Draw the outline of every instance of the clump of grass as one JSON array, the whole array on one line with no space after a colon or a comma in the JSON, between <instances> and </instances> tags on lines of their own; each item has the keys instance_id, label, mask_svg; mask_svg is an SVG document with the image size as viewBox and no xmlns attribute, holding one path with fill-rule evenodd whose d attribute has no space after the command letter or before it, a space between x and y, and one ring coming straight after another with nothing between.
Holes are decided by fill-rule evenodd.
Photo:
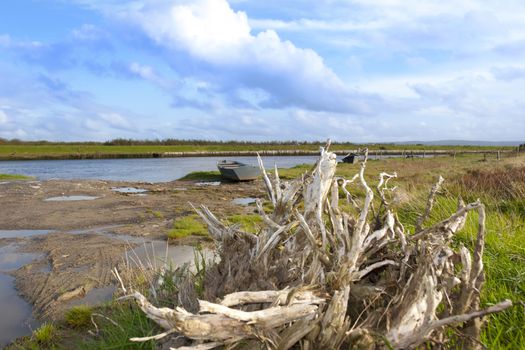
<instances>
[{"instance_id":1,"label":"clump of grass","mask_svg":"<svg viewBox=\"0 0 525 350\"><path fill-rule=\"evenodd\" d=\"M186 216L179 219L174 222L173 227L167 234L169 239L177 239L185 237L192 235L201 236L208 236L208 231L204 224L198 220L197 215L189 215L191 216Z\"/></svg>"},{"instance_id":2,"label":"clump of grass","mask_svg":"<svg viewBox=\"0 0 525 350\"><path fill-rule=\"evenodd\" d=\"M0 174L0 180L30 180L35 178L33 177L23 175L15 174Z\"/></svg>"},{"instance_id":3,"label":"clump of grass","mask_svg":"<svg viewBox=\"0 0 525 350\"><path fill-rule=\"evenodd\" d=\"M163 219L164 217L163 213L159 211L153 211L152 213L154 217L158 218L159 219Z\"/></svg>"},{"instance_id":4,"label":"clump of grass","mask_svg":"<svg viewBox=\"0 0 525 350\"><path fill-rule=\"evenodd\" d=\"M65 316L65 320L68 326L75 328L84 328L88 327L91 323L91 318L93 313L92 309L88 306L84 305L80 305L72 308L66 312Z\"/></svg>"},{"instance_id":5,"label":"clump of grass","mask_svg":"<svg viewBox=\"0 0 525 350\"><path fill-rule=\"evenodd\" d=\"M177 180L184 181L218 181L223 180L223 179L218 171L195 171L197 172L192 172Z\"/></svg>"},{"instance_id":6,"label":"clump of grass","mask_svg":"<svg viewBox=\"0 0 525 350\"><path fill-rule=\"evenodd\" d=\"M146 317L144 313L137 307L135 303L125 302L115 302L100 311L108 318L97 318L96 321L100 331L100 336L90 339L81 341L76 347L78 349L90 350L101 349L145 349L152 350L156 349L154 341L142 342L133 342L128 339L135 337L145 337L154 335L163 331Z\"/></svg>"},{"instance_id":7,"label":"clump of grass","mask_svg":"<svg viewBox=\"0 0 525 350\"><path fill-rule=\"evenodd\" d=\"M32 337L35 342L40 345L49 347L57 343L58 343L59 338L58 334L58 330L54 324L47 322L42 324L39 328L34 331Z\"/></svg>"},{"instance_id":8,"label":"clump of grass","mask_svg":"<svg viewBox=\"0 0 525 350\"><path fill-rule=\"evenodd\" d=\"M257 233L259 229L262 222L261 216L253 214L246 214L244 215L236 214L228 217L227 220L229 224L239 224L242 230L253 233Z\"/></svg>"}]
</instances>

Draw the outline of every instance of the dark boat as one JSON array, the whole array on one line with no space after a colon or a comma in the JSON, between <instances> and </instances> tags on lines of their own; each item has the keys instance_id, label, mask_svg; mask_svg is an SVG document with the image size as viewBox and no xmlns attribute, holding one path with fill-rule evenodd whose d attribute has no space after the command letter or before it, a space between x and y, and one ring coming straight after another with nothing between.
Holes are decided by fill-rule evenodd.
<instances>
[{"instance_id":1,"label":"dark boat","mask_svg":"<svg viewBox=\"0 0 525 350\"><path fill-rule=\"evenodd\" d=\"M222 160L217 163L217 166L222 176L230 180L237 181L248 181L256 179L259 175L260 171L258 167L252 165L248 165L237 161Z\"/></svg>"},{"instance_id":2,"label":"dark boat","mask_svg":"<svg viewBox=\"0 0 525 350\"><path fill-rule=\"evenodd\" d=\"M359 155L354 153L350 153L342 159L343 164L344 163L348 163L353 164L357 163Z\"/></svg>"}]
</instances>

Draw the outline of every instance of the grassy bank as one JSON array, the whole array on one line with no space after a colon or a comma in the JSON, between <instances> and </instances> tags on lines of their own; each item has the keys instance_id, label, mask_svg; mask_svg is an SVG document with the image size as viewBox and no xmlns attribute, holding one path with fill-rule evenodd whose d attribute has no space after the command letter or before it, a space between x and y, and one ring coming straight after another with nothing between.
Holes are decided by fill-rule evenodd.
<instances>
[{"instance_id":1,"label":"grassy bank","mask_svg":"<svg viewBox=\"0 0 525 350\"><path fill-rule=\"evenodd\" d=\"M371 186L377 184L377 174L381 172L398 173L398 178L392 182L399 187L393 201L400 219L409 231L413 231L417 217L425 207L428 191L441 173L446 180L426 227L447 217L456 210L459 196L469 203L479 198L486 206L487 213L486 222L487 228L484 260L486 279L482 294L482 307L486 307L504 299L512 299L517 305L504 312L487 316L487 326L482 335L482 342L490 349L525 349L525 311L519 303L525 301L525 248L522 243L525 239L525 157L512 157L498 161L491 159L484 161L478 156L460 156L455 159L451 157L442 157L430 159L389 159L368 161L366 175ZM106 306L98 308L94 311L108 318L99 317L95 319L99 328L96 337L86 333L94 327L88 324L83 328L71 325L80 323L73 321L58 323L57 327L63 339L58 341L71 347L87 349L109 348L155 349L155 342L135 343L129 341L130 337L150 336L161 331L155 324L147 319L134 303L115 301ZM477 214L473 213L468 217L465 228L455 239L457 244L462 243L472 249L477 231ZM260 219L251 214L223 218L230 224L238 224L246 230L256 233ZM197 228L202 232L202 226L194 216L174 224L175 236L193 234ZM280 175L285 180L299 176L309 169L312 165L303 165L288 169L280 169ZM358 165L339 164L338 175L350 178L358 171ZM176 274L166 284L165 293L176 299ZM188 176L192 180L208 180L211 173L201 173ZM350 185L348 190L359 197L363 194L358 185ZM212 190L220 191L220 187Z\"/></svg>"},{"instance_id":2,"label":"grassy bank","mask_svg":"<svg viewBox=\"0 0 525 350\"><path fill-rule=\"evenodd\" d=\"M0 174L0 180L29 180L33 179L33 177L17 174Z\"/></svg>"},{"instance_id":3,"label":"grassy bank","mask_svg":"<svg viewBox=\"0 0 525 350\"><path fill-rule=\"evenodd\" d=\"M323 143L300 143L296 142L280 143L218 142L181 142L167 144L160 143L156 144L147 143L145 144L81 143L17 142L8 142L0 143L0 160L31 159L77 159L100 158L122 158L161 157L164 153L191 152L235 152L292 151L307 151L316 152ZM369 144L365 146L372 150L388 150L392 151L415 150L413 151L424 150L477 151L484 151L511 150L516 148L510 147L470 146L436 146L414 145L382 144ZM335 143L331 146L333 151L342 151L355 150L366 145L348 143Z\"/></svg>"}]
</instances>

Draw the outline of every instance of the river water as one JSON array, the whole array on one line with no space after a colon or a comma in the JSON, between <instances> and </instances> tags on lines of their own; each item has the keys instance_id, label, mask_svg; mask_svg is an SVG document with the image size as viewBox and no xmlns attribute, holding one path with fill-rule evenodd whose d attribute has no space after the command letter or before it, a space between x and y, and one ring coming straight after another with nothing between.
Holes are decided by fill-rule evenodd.
<instances>
[{"instance_id":1,"label":"river water","mask_svg":"<svg viewBox=\"0 0 525 350\"><path fill-rule=\"evenodd\" d=\"M0 173L9 174L20 174L36 177L40 180L59 179L96 179L122 181L165 182L178 179L191 172L217 170L216 163L225 157L188 157L184 158L146 158L124 159L100 159L78 160L42 160L20 161L0 161ZM266 168L272 168L275 164L282 168L287 168L302 164L314 164L318 156L269 156L262 158ZM235 160L248 164L257 165L257 157L234 157Z\"/></svg>"}]
</instances>

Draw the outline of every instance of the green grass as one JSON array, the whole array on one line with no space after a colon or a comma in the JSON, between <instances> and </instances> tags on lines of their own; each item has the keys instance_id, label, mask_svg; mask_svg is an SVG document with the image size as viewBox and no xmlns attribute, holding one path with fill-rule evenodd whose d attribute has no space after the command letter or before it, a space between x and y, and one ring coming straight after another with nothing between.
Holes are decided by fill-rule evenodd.
<instances>
[{"instance_id":1,"label":"green grass","mask_svg":"<svg viewBox=\"0 0 525 350\"><path fill-rule=\"evenodd\" d=\"M225 180L221 176L219 171L195 171L197 172L192 172L177 180L184 181L211 181L209 182Z\"/></svg>"},{"instance_id":2,"label":"green grass","mask_svg":"<svg viewBox=\"0 0 525 350\"><path fill-rule=\"evenodd\" d=\"M231 215L227 217L227 223L231 225L236 224L240 225L241 229L247 232L256 233L259 231L262 222L262 218L258 215L254 214L234 214L236 215Z\"/></svg>"},{"instance_id":3,"label":"green grass","mask_svg":"<svg viewBox=\"0 0 525 350\"><path fill-rule=\"evenodd\" d=\"M305 143L289 142L285 143L269 142L261 143L239 142L205 142L199 141L188 142L180 141L175 141L168 145L162 144L154 144L106 145L102 143L91 142L87 143L63 143L41 142L6 142L0 143L0 159L35 159L58 158L96 158L118 156L150 156L167 152L194 152L241 151L288 150L295 150L316 151L325 143ZM383 144L368 144L366 147L372 150L386 149L391 150L431 150L435 149L446 150L496 150L500 149L511 150L515 147L467 146L435 146L413 145ZM353 143L333 143L330 150L339 151L353 150L365 146Z\"/></svg>"},{"instance_id":4,"label":"green grass","mask_svg":"<svg viewBox=\"0 0 525 350\"><path fill-rule=\"evenodd\" d=\"M92 308L88 306L84 305L79 305L81 306L76 306L72 308L66 312L64 318L67 325L73 328L85 328L91 325L91 319L93 312Z\"/></svg>"},{"instance_id":5,"label":"green grass","mask_svg":"<svg viewBox=\"0 0 525 350\"><path fill-rule=\"evenodd\" d=\"M15 174L0 174L0 180L30 180L35 178L33 177L23 175Z\"/></svg>"},{"instance_id":6,"label":"green grass","mask_svg":"<svg viewBox=\"0 0 525 350\"><path fill-rule=\"evenodd\" d=\"M174 222L173 227L167 234L168 239L177 239L185 237L192 235L201 236L207 236L208 232L207 227L200 221L196 215L192 215L179 218Z\"/></svg>"},{"instance_id":7,"label":"green grass","mask_svg":"<svg viewBox=\"0 0 525 350\"><path fill-rule=\"evenodd\" d=\"M46 322L33 332L32 338L35 343L44 347L51 347L55 345L59 341L58 330L54 324Z\"/></svg>"},{"instance_id":8,"label":"green grass","mask_svg":"<svg viewBox=\"0 0 525 350\"><path fill-rule=\"evenodd\" d=\"M78 342L75 347L77 349L89 350L108 349L145 349L152 350L156 349L154 341L142 342L131 342L129 339L133 337L142 337L151 336L162 332L162 330L151 321L145 315L138 307L135 302L114 302L99 311L99 312L116 323L111 322L105 318L97 317L95 320L101 332L99 337L86 339Z\"/></svg>"}]
</instances>

